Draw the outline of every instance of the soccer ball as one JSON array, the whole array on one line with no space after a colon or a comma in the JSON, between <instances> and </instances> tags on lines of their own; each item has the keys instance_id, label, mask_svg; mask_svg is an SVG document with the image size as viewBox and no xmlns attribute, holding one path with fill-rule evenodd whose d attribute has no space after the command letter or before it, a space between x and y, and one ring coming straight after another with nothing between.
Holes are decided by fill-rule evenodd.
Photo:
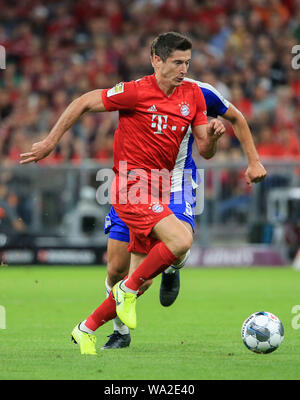
<instances>
[{"instance_id":1,"label":"soccer ball","mask_svg":"<svg viewBox=\"0 0 300 400\"><path fill-rule=\"evenodd\" d=\"M241 333L242 339L246 347L250 350L256 353L270 353L274 351L278 348L282 341L284 337L284 329L282 324L278 317L273 314L269 312L262 311L254 313L247 318L244 322L242 326Z\"/></svg>"}]
</instances>

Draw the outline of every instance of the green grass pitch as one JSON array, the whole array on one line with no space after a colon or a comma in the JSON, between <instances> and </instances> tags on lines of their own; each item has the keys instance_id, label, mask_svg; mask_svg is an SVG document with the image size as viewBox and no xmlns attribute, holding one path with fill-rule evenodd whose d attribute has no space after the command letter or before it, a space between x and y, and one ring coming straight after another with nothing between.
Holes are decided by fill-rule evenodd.
<instances>
[{"instance_id":1,"label":"green grass pitch","mask_svg":"<svg viewBox=\"0 0 300 400\"><path fill-rule=\"evenodd\" d=\"M128 349L99 351L113 329L110 322L97 331L98 356L81 356L77 345L70 342L70 333L74 326L90 314L105 297L104 282L107 270L103 267L0 267L0 303L6 310L6 329L0 329L0 380L178 380L295 380L300 378L300 330L293 328L292 320L296 321L297 315L292 313L292 308L300 302L300 273L289 268L207 269L186 269L181 272L181 291L175 304L168 308L160 307L159 298L160 277L156 279L150 290L137 301L137 329L132 332L132 343ZM270 354L262 355L250 352L242 343L240 331L243 322L251 313L263 310L274 312L281 320L285 329L285 338L279 349Z\"/></svg>"}]
</instances>

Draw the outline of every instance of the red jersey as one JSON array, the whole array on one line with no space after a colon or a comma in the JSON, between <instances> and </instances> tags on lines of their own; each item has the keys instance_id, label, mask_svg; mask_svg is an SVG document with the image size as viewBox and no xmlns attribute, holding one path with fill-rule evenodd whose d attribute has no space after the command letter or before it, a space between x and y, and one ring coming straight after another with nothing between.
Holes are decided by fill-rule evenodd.
<instances>
[{"instance_id":1,"label":"red jersey","mask_svg":"<svg viewBox=\"0 0 300 400\"><path fill-rule=\"evenodd\" d=\"M201 90L196 83L185 81L177 87L171 96L167 96L159 87L154 74L135 81L121 83L110 89L102 90L102 101L107 111L119 111L119 123L114 138L114 172L118 174L119 162L126 161L128 170L137 169L143 169L148 172L159 169L173 170L181 142L185 135L189 126L207 124L206 111L206 104Z\"/></svg>"}]
</instances>

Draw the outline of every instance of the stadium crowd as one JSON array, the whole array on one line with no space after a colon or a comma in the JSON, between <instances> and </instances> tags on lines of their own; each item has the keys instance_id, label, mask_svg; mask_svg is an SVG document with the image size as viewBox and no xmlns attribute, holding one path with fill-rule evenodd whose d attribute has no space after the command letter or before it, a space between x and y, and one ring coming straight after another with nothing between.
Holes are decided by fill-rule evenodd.
<instances>
[{"instance_id":1,"label":"stadium crowd","mask_svg":"<svg viewBox=\"0 0 300 400\"><path fill-rule=\"evenodd\" d=\"M72 100L91 89L110 87L122 80L128 81L153 72L149 59L149 46L153 38L159 33L173 30L188 34L193 39L193 58L188 76L211 84L243 112L249 124L262 160L269 158L294 160L299 159L300 117L300 71L291 67L293 46L300 42L300 0L294 0L168 0L28 0L23 2L12 0L0 0L0 44L6 49L6 70L0 70L0 155L1 165L12 165L18 163L20 153L29 149L32 143L45 137L61 113ZM65 135L54 153L40 163L49 165L69 162L77 164L87 158L104 163L111 163L113 135L118 117L115 113L84 115L69 134ZM242 160L243 154L230 125L226 125L228 133L220 141L215 160ZM225 184L231 178L225 173L223 177Z\"/></svg>"}]
</instances>

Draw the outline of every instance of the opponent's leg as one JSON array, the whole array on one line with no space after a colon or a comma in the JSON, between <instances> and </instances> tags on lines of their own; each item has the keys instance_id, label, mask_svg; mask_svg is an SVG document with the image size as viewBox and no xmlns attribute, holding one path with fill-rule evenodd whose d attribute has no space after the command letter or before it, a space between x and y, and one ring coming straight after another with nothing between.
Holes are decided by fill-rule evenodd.
<instances>
[{"instance_id":1,"label":"opponent's leg","mask_svg":"<svg viewBox=\"0 0 300 400\"><path fill-rule=\"evenodd\" d=\"M130 254L127 249L128 242L108 238L107 247L107 280L106 280L108 287L112 288L115 284L121 280L127 275L129 271L130 261Z\"/></svg>"}]
</instances>

